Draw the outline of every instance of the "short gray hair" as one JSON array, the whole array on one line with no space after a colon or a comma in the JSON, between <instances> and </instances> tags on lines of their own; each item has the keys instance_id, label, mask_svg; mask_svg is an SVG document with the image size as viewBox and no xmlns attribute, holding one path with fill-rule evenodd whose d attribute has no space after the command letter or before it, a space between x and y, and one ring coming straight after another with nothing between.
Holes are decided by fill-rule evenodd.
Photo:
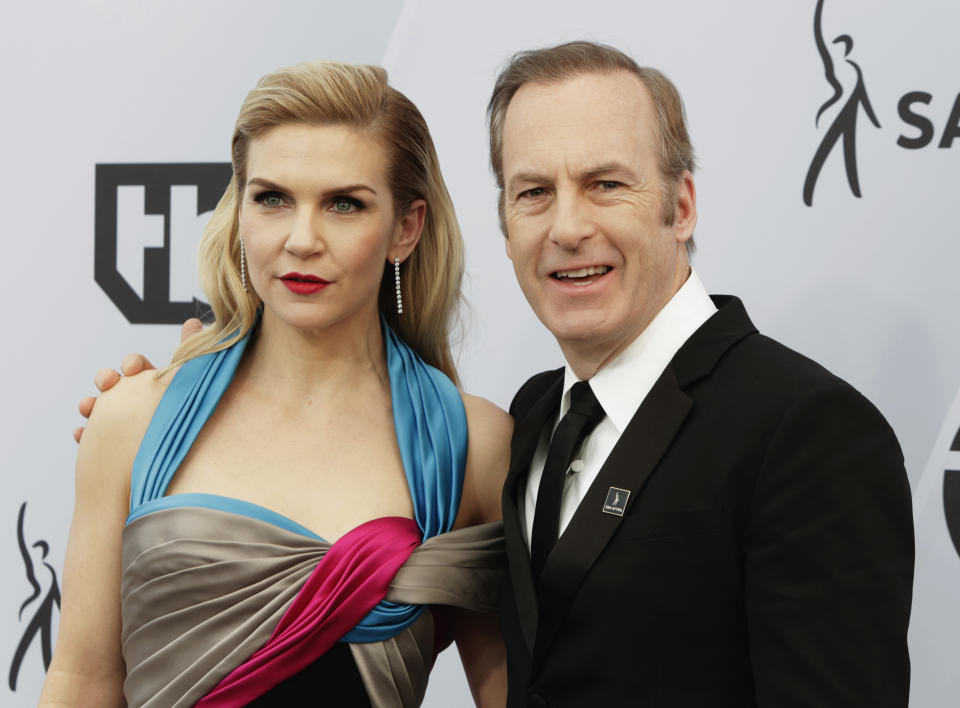
<instances>
[{"instance_id":1,"label":"short gray hair","mask_svg":"<svg viewBox=\"0 0 960 708\"><path fill-rule=\"evenodd\" d=\"M665 196L662 216L663 224L672 225L675 218L676 185L685 171L694 172L696 165L694 153L687 129L685 111L682 99L674 84L661 72L653 68L640 66L626 54L608 45L586 41L575 41L551 47L519 52L513 55L498 77L487 110L489 122L490 161L499 189L499 209L501 230L507 235L504 217L503 134L505 118L510 102L520 87L529 82L556 82L581 74L626 71L638 77L649 92L657 117L657 156ZM692 238L687 241L687 253L692 253L694 246Z\"/></svg>"}]
</instances>

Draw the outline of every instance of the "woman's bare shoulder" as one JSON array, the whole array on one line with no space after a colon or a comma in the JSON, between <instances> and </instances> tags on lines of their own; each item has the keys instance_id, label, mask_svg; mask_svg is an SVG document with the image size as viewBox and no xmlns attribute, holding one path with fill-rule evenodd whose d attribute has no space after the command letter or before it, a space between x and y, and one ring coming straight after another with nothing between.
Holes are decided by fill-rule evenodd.
<instances>
[{"instance_id":1,"label":"woman's bare shoulder","mask_svg":"<svg viewBox=\"0 0 960 708\"><path fill-rule=\"evenodd\" d=\"M74 509L63 572L62 597L62 614L56 647L41 700L42 705L62 705L63 696L72 706L78 690L94 696L82 704L119 705L122 700L123 660L120 650L121 618L120 611L123 531L130 504L131 469L141 440L172 376L159 377L151 370L121 380L97 399L79 446L76 471Z\"/></svg>"},{"instance_id":2,"label":"woman's bare shoulder","mask_svg":"<svg viewBox=\"0 0 960 708\"><path fill-rule=\"evenodd\" d=\"M484 398L466 393L461 391L461 395L467 415L469 432L472 439L478 437L487 442L505 441L508 446L513 427L513 419L508 413L495 404Z\"/></svg>"},{"instance_id":3,"label":"woman's bare shoulder","mask_svg":"<svg viewBox=\"0 0 960 708\"><path fill-rule=\"evenodd\" d=\"M123 470L128 472L148 426L174 372L168 372L159 378L155 371L150 370L132 376L124 377L110 389L100 395L95 404L82 438L78 452L78 474L115 476L114 470Z\"/></svg>"},{"instance_id":4,"label":"woman's bare shoulder","mask_svg":"<svg viewBox=\"0 0 960 708\"><path fill-rule=\"evenodd\" d=\"M464 525L486 522L501 519L500 502L502 487L509 466L510 456L510 440L513 428L513 420L508 413L484 398L461 393L467 417L469 438L467 465L464 483L464 493L461 508Z\"/></svg>"}]
</instances>

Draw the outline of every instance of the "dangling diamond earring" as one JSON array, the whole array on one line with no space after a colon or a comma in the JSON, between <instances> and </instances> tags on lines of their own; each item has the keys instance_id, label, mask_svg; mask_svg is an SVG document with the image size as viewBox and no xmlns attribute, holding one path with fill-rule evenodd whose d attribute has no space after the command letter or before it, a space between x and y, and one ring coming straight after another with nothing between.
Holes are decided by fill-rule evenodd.
<instances>
[{"instance_id":1,"label":"dangling diamond earring","mask_svg":"<svg viewBox=\"0 0 960 708\"><path fill-rule=\"evenodd\" d=\"M400 275L400 260L398 256L394 258L395 283L397 306L397 311L398 315L402 314L403 310L401 294Z\"/></svg>"},{"instance_id":2,"label":"dangling diamond earring","mask_svg":"<svg viewBox=\"0 0 960 708\"><path fill-rule=\"evenodd\" d=\"M248 288L246 278L246 270L245 247L243 236L239 234L240 250L240 261L242 285L245 292L248 292Z\"/></svg>"}]
</instances>

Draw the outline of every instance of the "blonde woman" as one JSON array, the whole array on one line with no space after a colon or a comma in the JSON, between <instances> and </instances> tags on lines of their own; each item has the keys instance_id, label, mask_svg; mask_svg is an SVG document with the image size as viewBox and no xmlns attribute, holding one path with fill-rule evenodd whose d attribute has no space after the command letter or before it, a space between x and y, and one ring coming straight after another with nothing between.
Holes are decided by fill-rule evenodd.
<instances>
[{"instance_id":1,"label":"blonde woman","mask_svg":"<svg viewBox=\"0 0 960 708\"><path fill-rule=\"evenodd\" d=\"M64 573L61 629L40 705L152 706L327 705L417 706L436 653L455 638L477 704L503 705L505 690L503 651L492 615L503 561L499 495L508 462L510 418L490 403L458 392L447 332L458 303L463 244L427 127L413 103L386 84L386 72L376 67L310 62L264 77L243 103L232 139L233 178L206 229L199 257L202 280L216 323L182 343L170 368L127 378L99 399L79 448L75 509Z\"/></svg>"}]
</instances>

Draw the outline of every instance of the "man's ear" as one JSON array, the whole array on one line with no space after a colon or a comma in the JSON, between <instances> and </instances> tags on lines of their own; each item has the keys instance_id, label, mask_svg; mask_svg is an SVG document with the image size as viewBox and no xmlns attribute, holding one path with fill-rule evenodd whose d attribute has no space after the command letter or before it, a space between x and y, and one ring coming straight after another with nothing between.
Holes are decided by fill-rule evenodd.
<instances>
[{"instance_id":1,"label":"man's ear","mask_svg":"<svg viewBox=\"0 0 960 708\"><path fill-rule=\"evenodd\" d=\"M391 263L394 257L404 262L416 246L420 239L424 225L427 206L425 200L417 199L412 202L407 212L398 219L395 227L393 239L389 253Z\"/></svg>"},{"instance_id":2,"label":"man's ear","mask_svg":"<svg viewBox=\"0 0 960 708\"><path fill-rule=\"evenodd\" d=\"M676 184L676 201L674 213L674 222L673 227L677 243L684 243L692 237L697 222L696 189L692 174L688 171L685 171Z\"/></svg>"},{"instance_id":3,"label":"man's ear","mask_svg":"<svg viewBox=\"0 0 960 708\"><path fill-rule=\"evenodd\" d=\"M511 261L513 260L512 253L510 237L505 235L504 239L505 245L506 253L508 257Z\"/></svg>"}]
</instances>

